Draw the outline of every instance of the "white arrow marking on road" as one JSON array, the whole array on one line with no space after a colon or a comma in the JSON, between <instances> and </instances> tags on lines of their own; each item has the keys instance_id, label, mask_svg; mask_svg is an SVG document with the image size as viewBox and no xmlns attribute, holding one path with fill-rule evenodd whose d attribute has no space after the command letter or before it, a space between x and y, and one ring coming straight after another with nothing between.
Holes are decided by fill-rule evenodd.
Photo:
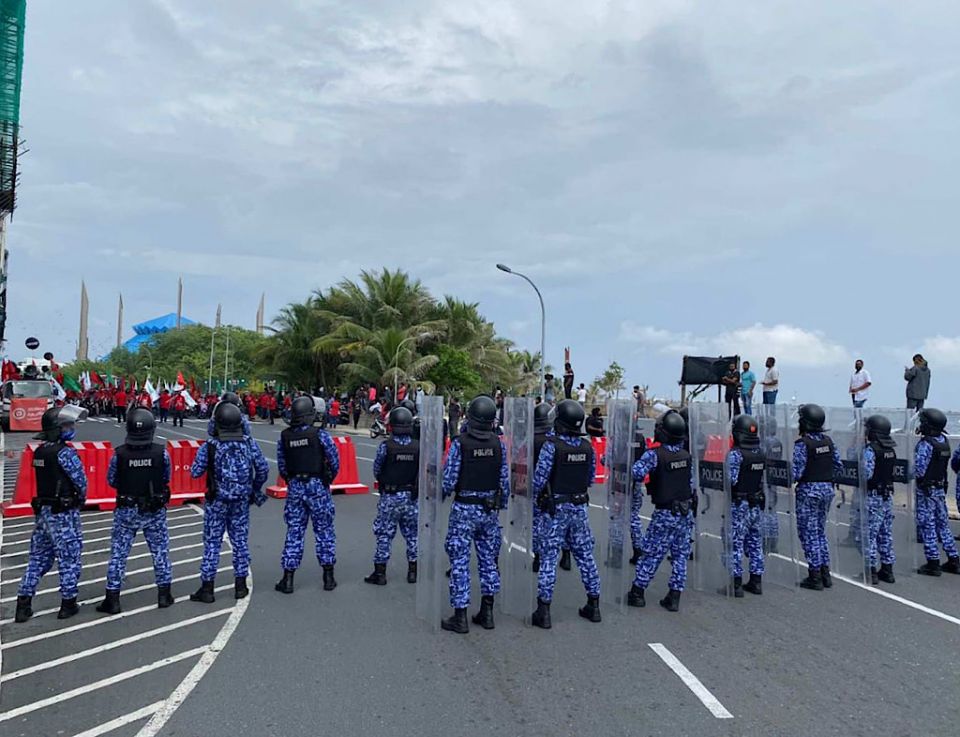
<instances>
[{"instance_id":1,"label":"white arrow marking on road","mask_svg":"<svg viewBox=\"0 0 960 737\"><path fill-rule=\"evenodd\" d=\"M649 646L683 682L715 717L719 719L730 719L735 718L702 683L670 650L660 643L648 643Z\"/></svg>"}]
</instances>

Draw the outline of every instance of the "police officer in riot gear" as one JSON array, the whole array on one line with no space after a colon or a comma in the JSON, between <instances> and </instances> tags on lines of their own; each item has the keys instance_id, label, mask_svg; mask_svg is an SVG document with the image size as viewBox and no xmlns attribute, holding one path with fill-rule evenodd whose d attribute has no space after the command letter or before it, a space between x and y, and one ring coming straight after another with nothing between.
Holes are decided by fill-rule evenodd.
<instances>
[{"instance_id":1,"label":"police officer in riot gear","mask_svg":"<svg viewBox=\"0 0 960 737\"><path fill-rule=\"evenodd\" d=\"M569 540L587 595L587 604L579 610L580 616L593 622L601 622L599 602L600 582L593 551L595 540L589 524L588 505L588 492L595 475L595 456L590 442L581 436L580 429L584 420L584 410L578 401L562 400L557 406L554 433L546 438L538 455L533 485L534 493L541 505L541 563L538 575L538 606L532 617L533 624L544 629L551 628L550 608L556 577L556 567L562 541Z\"/></svg>"},{"instance_id":2,"label":"police officer in riot gear","mask_svg":"<svg viewBox=\"0 0 960 737\"><path fill-rule=\"evenodd\" d=\"M649 475L649 481L646 488L655 508L642 542L643 556L638 560L634 582L628 595L628 606L645 607L645 591L668 551L671 557L672 567L668 593L659 604L671 612L678 612L681 593L685 586L696 505L696 493L691 455L684 447L687 437L687 424L679 412L666 412L657 423L655 437L661 446L645 451L632 470L634 481L639 482Z\"/></svg>"},{"instance_id":3,"label":"police officer in riot gear","mask_svg":"<svg viewBox=\"0 0 960 737\"><path fill-rule=\"evenodd\" d=\"M27 621L32 615L32 600L40 580L56 560L60 579L61 605L57 619L65 619L74 616L79 610L76 599L81 568L82 535L79 511L85 502L87 486L83 465L76 451L66 444L75 437L75 416L63 408L54 407L44 413L41 421L42 431L35 437L43 441L34 453L33 466L37 491L32 503L35 515L35 525L30 542L29 561L19 586L14 620L19 623Z\"/></svg>"},{"instance_id":4,"label":"police officer in riot gear","mask_svg":"<svg viewBox=\"0 0 960 737\"><path fill-rule=\"evenodd\" d=\"M216 424L215 420L216 410L221 404L229 404L237 407L240 411L240 421L243 434L247 437L252 437L249 422L246 415L243 411L243 406L240 398L235 392L229 391L225 391L221 397L220 401L215 405L209 421L208 422L207 433L209 437L215 437L216 431Z\"/></svg>"},{"instance_id":5,"label":"police officer in riot gear","mask_svg":"<svg viewBox=\"0 0 960 737\"><path fill-rule=\"evenodd\" d=\"M895 557L893 546L893 532L894 514L893 509L894 473L897 461L896 444L891 436L891 423L885 416L873 415L865 420L866 446L863 451L862 466L867 488L866 500L868 519L865 553L870 567L871 583L876 586L880 582L895 583L893 568Z\"/></svg>"},{"instance_id":6,"label":"police officer in riot gear","mask_svg":"<svg viewBox=\"0 0 960 737\"><path fill-rule=\"evenodd\" d=\"M765 458L760 446L757 423L753 417L743 414L735 418L732 425L733 447L728 453L726 465L731 492L730 528L731 538L731 573L733 577L733 593L736 598L743 598L745 591L758 595L762 595L762 576L764 572L764 557L761 528L765 504L764 483ZM742 560L745 552L750 561L750 578L747 584L742 583L743 568Z\"/></svg>"},{"instance_id":7,"label":"police officer in riot gear","mask_svg":"<svg viewBox=\"0 0 960 737\"><path fill-rule=\"evenodd\" d=\"M792 463L793 478L796 482L795 497L797 530L808 565L808 575L799 585L806 589L819 591L832 587L829 544L826 532L826 521L835 493L835 481L843 472L841 456L832 439L824 433L826 415L821 406L814 404L806 404L799 407L799 437L794 446Z\"/></svg>"},{"instance_id":8,"label":"police officer in riot gear","mask_svg":"<svg viewBox=\"0 0 960 737\"><path fill-rule=\"evenodd\" d=\"M114 615L121 612L120 591L125 573L127 559L138 530L143 529L144 537L152 556L158 592L158 608L167 608L175 602L171 594L172 569L169 554L169 540L165 506L170 496L171 460L165 448L154 443L155 420L152 413L144 408L136 408L128 414L126 443L117 447L108 467L108 484L116 489L117 507L114 514L110 557L104 601L96 607L98 612Z\"/></svg>"},{"instance_id":9,"label":"police officer in riot gear","mask_svg":"<svg viewBox=\"0 0 960 737\"><path fill-rule=\"evenodd\" d=\"M380 494L377 513L373 526L376 543L373 573L365 578L365 582L376 585L387 585L386 569L390 556L392 543L398 528L406 543L408 567L407 582L412 584L417 582L418 492L419 458L419 441L412 437L414 422L413 414L404 406L398 406L391 410L388 417L388 437L379 446L374 462L374 475L378 482Z\"/></svg>"},{"instance_id":10,"label":"police officer in riot gear","mask_svg":"<svg viewBox=\"0 0 960 737\"><path fill-rule=\"evenodd\" d=\"M920 411L918 433L922 436L915 448L915 480L917 491L917 519L922 537L926 563L917 570L921 575L940 576L942 571L960 575L960 556L951 532L946 504L946 492L948 480L947 468L951 457L950 444L944 433L947 425L947 417L939 409L926 408ZM941 567L938 542L948 557L948 562Z\"/></svg>"},{"instance_id":11,"label":"police officer in riot gear","mask_svg":"<svg viewBox=\"0 0 960 737\"><path fill-rule=\"evenodd\" d=\"M293 594L294 574L302 562L307 524L312 521L316 545L316 554L323 572L323 587L325 591L332 591L338 585L333 574L336 557L335 510L330 487L339 472L339 455L331 437L326 430L314 426L315 406L311 397L305 396L292 401L290 427L282 431L277 447L277 459L280 475L287 480L288 489L284 507L284 520L288 527L281 561L284 575L274 588L284 594Z\"/></svg>"},{"instance_id":12,"label":"police officer in riot gear","mask_svg":"<svg viewBox=\"0 0 960 737\"><path fill-rule=\"evenodd\" d=\"M455 495L450 514L445 547L451 563L450 584L450 601L455 614L442 622L442 629L462 634L470 631L466 615L470 600L470 545L476 546L482 600L481 608L472 621L485 629L494 629L493 604L501 583L497 564L502 538L498 512L507 507L510 490L510 480L506 449L494 429L497 412L496 404L489 396L481 395L470 402L467 411L467 427L451 444L443 470L443 498Z\"/></svg>"}]
</instances>

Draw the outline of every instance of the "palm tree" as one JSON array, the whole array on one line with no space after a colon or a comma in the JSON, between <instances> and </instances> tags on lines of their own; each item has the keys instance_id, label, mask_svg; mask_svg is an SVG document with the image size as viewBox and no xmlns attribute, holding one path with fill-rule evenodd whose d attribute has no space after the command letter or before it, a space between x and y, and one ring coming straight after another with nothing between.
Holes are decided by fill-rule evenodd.
<instances>
[{"instance_id":1,"label":"palm tree","mask_svg":"<svg viewBox=\"0 0 960 737\"><path fill-rule=\"evenodd\" d=\"M417 381L424 383L423 376L439 361L436 355L420 355L416 345L430 337L430 333L422 331L420 326L413 326L405 330L390 328L371 330L357 326L353 326L346 330L355 341L341 349L350 357L338 366L348 380L379 385L389 385L403 381Z\"/></svg>"}]
</instances>

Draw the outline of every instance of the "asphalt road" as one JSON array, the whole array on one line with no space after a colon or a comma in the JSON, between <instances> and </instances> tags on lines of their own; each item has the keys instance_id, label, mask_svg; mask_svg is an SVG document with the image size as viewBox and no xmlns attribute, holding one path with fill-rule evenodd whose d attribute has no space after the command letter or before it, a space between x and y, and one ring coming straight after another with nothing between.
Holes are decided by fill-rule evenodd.
<instances>
[{"instance_id":1,"label":"asphalt road","mask_svg":"<svg viewBox=\"0 0 960 737\"><path fill-rule=\"evenodd\" d=\"M402 542L397 538L385 588L362 583L371 568L376 495L336 496L339 588L325 593L310 543L292 597L274 593L284 532L281 502L273 500L253 513L251 542L255 588L246 610L219 656L158 733L171 736L422 735L520 734L685 735L957 735L960 718L960 577L920 578L900 573L897 584L878 589L841 581L823 593L767 586L764 597L739 600L687 590L678 614L667 613L654 603L666 588L665 570L650 587L646 610L604 611L604 623L594 625L575 616L584 594L576 572L559 572L552 631L541 632L500 614L494 632L473 628L468 636L434 632L414 615L415 587L405 583ZM57 666L1 684L0 715L78 687L200 647L223 632L223 618L216 618L80 659L70 671ZM77 734L165 699L198 660L199 654L0 723L4 735ZM155 611L6 649L29 631L3 623L3 675L212 611L187 601L164 612ZM196 587L197 562L175 565L175 595L184 596ZM122 440L118 427L107 421L83 425L79 439ZM372 484L370 464L377 443L357 437L362 481ZM269 458L274 458L277 428L255 423L253 432ZM185 429L161 428L166 439L203 436L204 424L190 421ZM85 734L134 735L149 722L149 713L116 729ZM51 615L25 626L42 635L62 628ZM153 589L123 598L127 609L152 601ZM3 558L3 599L15 594L13 577ZM68 624L102 621L90 607ZM226 554L218 584L231 584ZM222 594L216 606L233 607L232 597ZM83 589L99 596L101 583ZM43 587L56 587L55 578L46 577ZM135 582L152 583L149 571ZM592 510L596 531L601 511Z\"/></svg>"}]
</instances>

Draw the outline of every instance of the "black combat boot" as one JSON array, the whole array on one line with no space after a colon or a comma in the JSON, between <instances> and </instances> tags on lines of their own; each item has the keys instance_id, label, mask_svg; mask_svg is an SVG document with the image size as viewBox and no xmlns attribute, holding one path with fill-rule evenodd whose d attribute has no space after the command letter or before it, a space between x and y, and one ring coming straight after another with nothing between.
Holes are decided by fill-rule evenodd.
<instances>
[{"instance_id":1,"label":"black combat boot","mask_svg":"<svg viewBox=\"0 0 960 737\"><path fill-rule=\"evenodd\" d=\"M799 585L803 588L818 591L822 591L824 587L821 576L821 572L819 568L810 567L808 570L808 577L802 580Z\"/></svg>"},{"instance_id":2,"label":"black combat boot","mask_svg":"<svg viewBox=\"0 0 960 737\"><path fill-rule=\"evenodd\" d=\"M68 599L65 598L61 600L61 605L57 617L59 619L67 619L76 615L79 611L79 607L77 603L77 597L75 596Z\"/></svg>"},{"instance_id":3,"label":"black combat boot","mask_svg":"<svg viewBox=\"0 0 960 737\"><path fill-rule=\"evenodd\" d=\"M871 567L870 572L870 581L871 585L879 585L879 573L878 569Z\"/></svg>"},{"instance_id":4,"label":"black combat boot","mask_svg":"<svg viewBox=\"0 0 960 737\"><path fill-rule=\"evenodd\" d=\"M443 630L455 632L459 634L467 634L469 631L469 626L467 618L467 612L466 608L457 608L451 617L442 621L441 626Z\"/></svg>"},{"instance_id":5,"label":"black combat boot","mask_svg":"<svg viewBox=\"0 0 960 737\"><path fill-rule=\"evenodd\" d=\"M751 573L748 582L743 586L743 590L755 595L762 595L762 577L763 576Z\"/></svg>"},{"instance_id":6,"label":"black combat boot","mask_svg":"<svg viewBox=\"0 0 960 737\"><path fill-rule=\"evenodd\" d=\"M588 596L586 605L579 609L579 615L584 618L592 622L597 623L602 621L599 603L599 597L593 596Z\"/></svg>"},{"instance_id":7,"label":"black combat boot","mask_svg":"<svg viewBox=\"0 0 960 737\"><path fill-rule=\"evenodd\" d=\"M334 575L334 565L323 565L323 587L324 591L331 591L335 589L337 585Z\"/></svg>"},{"instance_id":8,"label":"black combat boot","mask_svg":"<svg viewBox=\"0 0 960 737\"><path fill-rule=\"evenodd\" d=\"M171 606L175 603L174 599L171 593L171 585L165 585L163 586L158 586L158 608L167 608Z\"/></svg>"},{"instance_id":9,"label":"black combat boot","mask_svg":"<svg viewBox=\"0 0 960 737\"><path fill-rule=\"evenodd\" d=\"M248 596L249 594L249 590L246 577L235 577L235 599L239 600Z\"/></svg>"},{"instance_id":10,"label":"black combat boot","mask_svg":"<svg viewBox=\"0 0 960 737\"><path fill-rule=\"evenodd\" d=\"M829 566L821 566L820 571L823 588L826 589L832 588L833 584Z\"/></svg>"},{"instance_id":11,"label":"black combat boot","mask_svg":"<svg viewBox=\"0 0 960 737\"><path fill-rule=\"evenodd\" d=\"M628 594L627 601L628 606L641 608L645 607L645 590L633 584Z\"/></svg>"},{"instance_id":12,"label":"black combat boot","mask_svg":"<svg viewBox=\"0 0 960 737\"><path fill-rule=\"evenodd\" d=\"M33 615L32 604L32 596L18 596L16 605L15 620L16 623L23 623L30 619Z\"/></svg>"},{"instance_id":13,"label":"black combat boot","mask_svg":"<svg viewBox=\"0 0 960 737\"><path fill-rule=\"evenodd\" d=\"M733 594L735 598L743 598L744 594L742 578L741 576L733 577Z\"/></svg>"},{"instance_id":14,"label":"black combat boot","mask_svg":"<svg viewBox=\"0 0 960 737\"><path fill-rule=\"evenodd\" d=\"M668 595L659 601L660 605L670 612L679 612L679 604L681 592L676 590L668 590Z\"/></svg>"},{"instance_id":15,"label":"black combat boot","mask_svg":"<svg viewBox=\"0 0 960 737\"><path fill-rule=\"evenodd\" d=\"M892 564L881 564L881 566L878 575L879 581L891 584L895 583L895 578Z\"/></svg>"},{"instance_id":16,"label":"black combat boot","mask_svg":"<svg viewBox=\"0 0 960 737\"><path fill-rule=\"evenodd\" d=\"M629 561L630 565L637 565L642 555L642 549L635 547L633 549L633 554Z\"/></svg>"},{"instance_id":17,"label":"black combat boot","mask_svg":"<svg viewBox=\"0 0 960 737\"><path fill-rule=\"evenodd\" d=\"M532 567L532 571L535 573L539 573L540 567L540 558L539 553L535 553L533 558Z\"/></svg>"},{"instance_id":18,"label":"black combat boot","mask_svg":"<svg viewBox=\"0 0 960 737\"><path fill-rule=\"evenodd\" d=\"M947 563L940 568L944 572L954 574L960 574L960 557L955 556L949 558Z\"/></svg>"},{"instance_id":19,"label":"black combat boot","mask_svg":"<svg viewBox=\"0 0 960 737\"><path fill-rule=\"evenodd\" d=\"M381 586L387 585L386 572L386 564L382 563L375 563L373 573L363 579L366 583Z\"/></svg>"},{"instance_id":20,"label":"black combat boot","mask_svg":"<svg viewBox=\"0 0 960 737\"><path fill-rule=\"evenodd\" d=\"M550 611L550 603L542 601L538 597L537 606L537 610L532 614L531 625L544 629L551 629L552 625Z\"/></svg>"},{"instance_id":21,"label":"black combat boot","mask_svg":"<svg viewBox=\"0 0 960 737\"><path fill-rule=\"evenodd\" d=\"M408 563L407 580L406 578L408 584L416 584L418 576L418 568L417 561L409 561Z\"/></svg>"},{"instance_id":22,"label":"black combat boot","mask_svg":"<svg viewBox=\"0 0 960 737\"><path fill-rule=\"evenodd\" d=\"M929 560L919 568L917 572L922 575L937 577L941 576L941 567L939 559Z\"/></svg>"},{"instance_id":23,"label":"black combat boot","mask_svg":"<svg viewBox=\"0 0 960 737\"><path fill-rule=\"evenodd\" d=\"M568 549L564 549L560 559L559 566L562 570L566 571L570 571L572 567L571 562L571 551Z\"/></svg>"},{"instance_id":24,"label":"black combat boot","mask_svg":"<svg viewBox=\"0 0 960 737\"><path fill-rule=\"evenodd\" d=\"M120 596L119 590L113 591L106 589L104 599L95 609L99 612L111 615L115 615L121 613Z\"/></svg>"},{"instance_id":25,"label":"black combat boot","mask_svg":"<svg viewBox=\"0 0 960 737\"><path fill-rule=\"evenodd\" d=\"M215 602L214 587L214 580L206 581L202 580L200 588L195 593L190 595L190 600L192 601L210 604Z\"/></svg>"},{"instance_id":26,"label":"black combat boot","mask_svg":"<svg viewBox=\"0 0 960 737\"><path fill-rule=\"evenodd\" d=\"M276 591L286 594L292 594L294 590L294 570L284 570L282 578L275 586Z\"/></svg>"},{"instance_id":27,"label":"black combat boot","mask_svg":"<svg viewBox=\"0 0 960 737\"><path fill-rule=\"evenodd\" d=\"M473 616L472 620L474 624L480 625L483 629L492 630L495 626L493 612L494 596L490 595L483 595L481 601L481 605L477 614Z\"/></svg>"}]
</instances>

